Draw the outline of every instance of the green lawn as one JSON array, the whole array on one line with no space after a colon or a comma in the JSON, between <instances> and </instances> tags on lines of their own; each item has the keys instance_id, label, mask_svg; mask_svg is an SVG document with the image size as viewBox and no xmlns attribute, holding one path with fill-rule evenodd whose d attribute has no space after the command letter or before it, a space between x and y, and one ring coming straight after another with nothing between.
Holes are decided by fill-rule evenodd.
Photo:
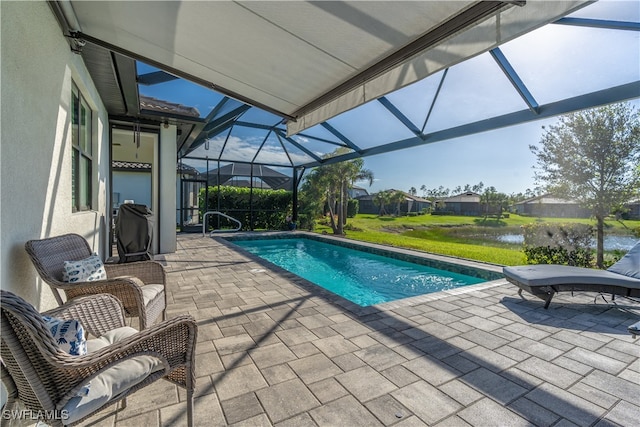
<instances>
[{"instance_id":1,"label":"green lawn","mask_svg":"<svg viewBox=\"0 0 640 427\"><path fill-rule=\"evenodd\" d=\"M396 217L360 214L353 218L349 218L347 222L346 237L351 239L413 249L434 253L503 265L517 265L525 263L525 257L520 244L503 243L495 239L496 234L519 234L521 225L536 222L586 223L595 226L595 221L587 219L532 218L511 214L509 218L499 220L462 216L437 216L427 215ZM606 223L606 233L628 235L632 234L632 229L640 227L640 221L617 221L613 220ZM314 231L331 233L331 227L320 225Z\"/></svg>"}]
</instances>

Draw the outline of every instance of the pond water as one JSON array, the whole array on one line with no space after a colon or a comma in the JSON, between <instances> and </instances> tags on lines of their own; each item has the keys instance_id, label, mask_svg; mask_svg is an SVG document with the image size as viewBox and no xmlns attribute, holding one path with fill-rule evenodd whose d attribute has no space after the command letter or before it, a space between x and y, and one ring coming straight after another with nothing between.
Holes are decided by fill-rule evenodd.
<instances>
[{"instance_id":1,"label":"pond water","mask_svg":"<svg viewBox=\"0 0 640 427\"><path fill-rule=\"evenodd\" d=\"M639 240L638 238L631 236L625 236L609 235L604 237L604 250L630 250ZM509 243L520 244L524 242L524 236L521 234L505 234L496 236L498 241ZM592 244L595 248L595 239Z\"/></svg>"}]
</instances>

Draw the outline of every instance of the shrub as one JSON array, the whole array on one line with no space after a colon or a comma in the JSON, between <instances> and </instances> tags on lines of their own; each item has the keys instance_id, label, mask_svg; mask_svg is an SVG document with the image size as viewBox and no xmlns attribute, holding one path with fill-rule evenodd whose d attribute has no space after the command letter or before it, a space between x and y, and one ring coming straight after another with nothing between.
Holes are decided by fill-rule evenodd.
<instances>
[{"instance_id":1,"label":"shrub","mask_svg":"<svg viewBox=\"0 0 640 427\"><path fill-rule=\"evenodd\" d=\"M609 253L605 253L604 256L604 265L603 263L604 268L608 268L610 267L622 258L626 253L626 252L616 249Z\"/></svg>"},{"instance_id":2,"label":"shrub","mask_svg":"<svg viewBox=\"0 0 640 427\"><path fill-rule=\"evenodd\" d=\"M314 228L316 224L315 218L311 215L305 214L299 214L298 217L298 229L303 230L313 231Z\"/></svg>"},{"instance_id":3,"label":"shrub","mask_svg":"<svg viewBox=\"0 0 640 427\"><path fill-rule=\"evenodd\" d=\"M523 226L524 230L524 251L528 264L556 264L589 267L593 265L593 253L591 245L594 230L592 226L583 224L560 224L536 223Z\"/></svg>"},{"instance_id":4,"label":"shrub","mask_svg":"<svg viewBox=\"0 0 640 427\"><path fill-rule=\"evenodd\" d=\"M359 201L356 199L350 199L348 200L347 209L347 218L353 218L358 214L359 210Z\"/></svg>"},{"instance_id":5,"label":"shrub","mask_svg":"<svg viewBox=\"0 0 640 427\"><path fill-rule=\"evenodd\" d=\"M280 230L286 222L286 218L291 209L292 196L290 191L282 190L260 189L251 189L242 187L224 186L209 186L208 191L208 203L204 203L205 189L200 189L199 202L202 216L208 210L216 210L220 205L220 211L239 220L242 224L242 230L250 230L252 223L254 229ZM213 215L209 220L209 225L214 226L217 220Z\"/></svg>"}]
</instances>

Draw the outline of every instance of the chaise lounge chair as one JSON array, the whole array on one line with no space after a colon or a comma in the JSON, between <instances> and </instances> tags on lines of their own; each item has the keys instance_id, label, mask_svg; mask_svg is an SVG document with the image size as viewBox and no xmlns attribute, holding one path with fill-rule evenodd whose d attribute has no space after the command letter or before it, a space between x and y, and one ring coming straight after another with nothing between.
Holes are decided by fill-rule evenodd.
<instances>
[{"instance_id":1,"label":"chaise lounge chair","mask_svg":"<svg viewBox=\"0 0 640 427\"><path fill-rule=\"evenodd\" d=\"M605 293L627 297L640 297L640 241L621 259L607 270L600 270L578 267L546 264L506 267L502 270L506 279L520 288L518 294L522 296L522 289L545 301L544 309L547 309L555 293L566 291L579 291Z\"/></svg>"}]
</instances>

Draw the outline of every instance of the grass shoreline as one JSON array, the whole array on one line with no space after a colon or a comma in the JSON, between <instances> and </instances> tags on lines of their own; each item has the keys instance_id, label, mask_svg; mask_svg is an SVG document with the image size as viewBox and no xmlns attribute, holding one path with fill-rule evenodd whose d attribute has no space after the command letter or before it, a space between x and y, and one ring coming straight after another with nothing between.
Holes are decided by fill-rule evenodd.
<instances>
[{"instance_id":1,"label":"grass shoreline","mask_svg":"<svg viewBox=\"0 0 640 427\"><path fill-rule=\"evenodd\" d=\"M511 214L509 218L504 218L499 221L491 219L485 221L481 218L457 216L436 216L426 215L399 217L383 217L367 214L359 214L354 218L348 218L345 234L346 238L355 240L416 250L501 265L519 265L527 263L521 244L505 243L497 241L493 236L505 233L509 234L519 231L520 226L534 222L565 223L583 223L595 226L595 220L568 218L533 218ZM615 221L608 221L605 233L619 235L633 235L632 229L640 227L640 221L627 220L622 223ZM314 232L332 234L331 228L325 225L317 225Z\"/></svg>"}]
</instances>

